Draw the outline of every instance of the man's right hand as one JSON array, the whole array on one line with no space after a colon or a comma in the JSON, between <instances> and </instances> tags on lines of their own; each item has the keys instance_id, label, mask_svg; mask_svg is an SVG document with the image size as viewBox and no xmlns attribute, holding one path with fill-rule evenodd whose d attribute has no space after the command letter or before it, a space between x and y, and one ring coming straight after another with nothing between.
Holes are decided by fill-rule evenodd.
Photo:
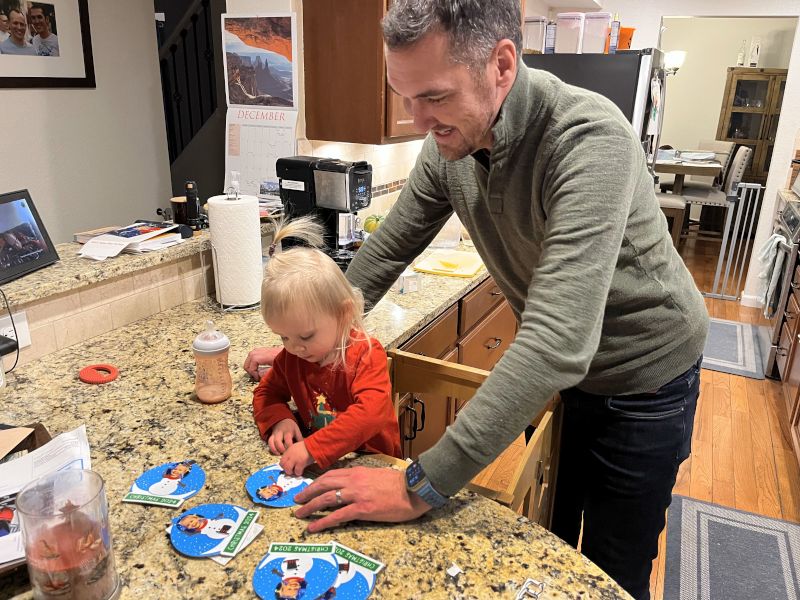
<instances>
[{"instance_id":1,"label":"man's right hand","mask_svg":"<svg viewBox=\"0 0 800 600\"><path fill-rule=\"evenodd\" d=\"M258 347L250 351L244 363L243 367L248 374L255 380L259 380L261 376L258 370L259 366L271 366L275 358L282 348L278 347L269 348L267 347Z\"/></svg>"}]
</instances>

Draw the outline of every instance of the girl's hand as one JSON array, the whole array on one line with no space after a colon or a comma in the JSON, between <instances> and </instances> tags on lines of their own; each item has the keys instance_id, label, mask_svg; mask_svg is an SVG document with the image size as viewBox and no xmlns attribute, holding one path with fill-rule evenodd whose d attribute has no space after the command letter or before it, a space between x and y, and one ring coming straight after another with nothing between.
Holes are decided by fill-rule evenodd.
<instances>
[{"instance_id":1,"label":"girl's hand","mask_svg":"<svg viewBox=\"0 0 800 600\"><path fill-rule=\"evenodd\" d=\"M280 466L287 475L298 476L302 476L305 467L313 463L314 461L307 449L304 440L294 444L286 450L280 461Z\"/></svg>"},{"instance_id":2,"label":"girl's hand","mask_svg":"<svg viewBox=\"0 0 800 600\"><path fill-rule=\"evenodd\" d=\"M290 446L296 442L301 441L303 437L297 423L294 419L283 419L273 427L268 439L268 443L270 450L273 454L280 455L284 454Z\"/></svg>"}]
</instances>

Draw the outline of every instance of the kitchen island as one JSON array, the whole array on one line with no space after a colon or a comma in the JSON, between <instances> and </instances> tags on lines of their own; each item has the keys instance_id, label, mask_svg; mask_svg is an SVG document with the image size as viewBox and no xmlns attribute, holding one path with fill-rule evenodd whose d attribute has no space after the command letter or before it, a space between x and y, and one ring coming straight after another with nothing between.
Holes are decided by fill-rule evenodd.
<instances>
[{"instance_id":1,"label":"kitchen island","mask_svg":"<svg viewBox=\"0 0 800 600\"><path fill-rule=\"evenodd\" d=\"M624 592L587 559L541 527L472 492L462 492L447 506L411 523L392 525L358 523L319 534L306 534L304 522L293 517L290 509L259 509L263 533L225 568L207 560L185 558L172 550L164 530L177 510L123 503L120 499L142 471L171 460L195 459L204 467L208 477L205 487L183 507L222 501L253 508L243 484L252 472L277 460L268 453L252 420L251 401L254 384L240 366L252 346L278 344L278 339L267 331L257 310L220 313L209 299L189 302L53 353L14 370L0 396L1 421L14 424L43 423L53 435L87 424L93 468L105 478L118 569L122 580L122 598L207 598L252 597L251 573L271 542L326 542L332 539L384 562L387 568L378 577L374 598L512 598L528 577L545 583L541 598L628 598ZM406 295L390 294L375 307L366 320L368 330L388 348L399 347L486 277L483 273L472 279L425 276L423 291ZM232 339L230 362L234 383L232 398L218 405L200 405L193 397L194 361L190 343L209 318ZM82 366L109 362L120 369L119 379L99 387L81 383L76 375ZM29 597L24 571L0 579L2 595ZM454 563L464 572L453 578L445 572ZM374 459L359 457L354 462L369 465Z\"/></svg>"}]
</instances>

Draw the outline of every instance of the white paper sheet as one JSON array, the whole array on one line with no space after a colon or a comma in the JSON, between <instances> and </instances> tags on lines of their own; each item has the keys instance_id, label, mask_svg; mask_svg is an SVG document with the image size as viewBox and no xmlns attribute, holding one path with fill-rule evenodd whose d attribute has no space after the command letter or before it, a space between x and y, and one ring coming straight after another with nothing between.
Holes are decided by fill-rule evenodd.
<instances>
[{"instance_id":1,"label":"white paper sheet","mask_svg":"<svg viewBox=\"0 0 800 600\"><path fill-rule=\"evenodd\" d=\"M0 465L0 501L5 501L7 497L13 497L30 481L54 472L70 469L91 469L90 453L85 424L74 430L61 434L43 446L13 461ZM17 514L11 524L12 531L7 535L0 538L0 564L25 557Z\"/></svg>"}]
</instances>

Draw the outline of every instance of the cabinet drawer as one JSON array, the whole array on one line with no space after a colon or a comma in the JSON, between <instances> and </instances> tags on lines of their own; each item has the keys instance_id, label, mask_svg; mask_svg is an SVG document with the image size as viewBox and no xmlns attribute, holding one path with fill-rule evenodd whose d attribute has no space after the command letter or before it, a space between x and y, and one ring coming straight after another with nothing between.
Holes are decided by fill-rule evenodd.
<instances>
[{"instance_id":1,"label":"cabinet drawer","mask_svg":"<svg viewBox=\"0 0 800 600\"><path fill-rule=\"evenodd\" d=\"M785 381L787 363L792 347L792 339L789 326L784 322L782 326L776 354L776 362L781 380Z\"/></svg>"},{"instance_id":2,"label":"cabinet drawer","mask_svg":"<svg viewBox=\"0 0 800 600\"><path fill-rule=\"evenodd\" d=\"M405 351L433 358L439 358L454 348L457 337L458 317L458 306L454 305L400 348Z\"/></svg>"},{"instance_id":3,"label":"cabinet drawer","mask_svg":"<svg viewBox=\"0 0 800 600\"><path fill-rule=\"evenodd\" d=\"M504 298L501 292L491 277L489 278L468 294L461 301L461 307L459 323L459 334L462 335L466 333L491 310L501 302Z\"/></svg>"},{"instance_id":4,"label":"cabinet drawer","mask_svg":"<svg viewBox=\"0 0 800 600\"><path fill-rule=\"evenodd\" d=\"M791 287L792 293L791 297L795 298L796 303L800 306L800 266L797 266L794 272L792 281L790 285Z\"/></svg>"},{"instance_id":5,"label":"cabinet drawer","mask_svg":"<svg viewBox=\"0 0 800 600\"><path fill-rule=\"evenodd\" d=\"M790 336L793 338L798 330L798 323L800 320L800 303L799 305L795 294L794 293L789 296L783 317L785 323L788 327Z\"/></svg>"},{"instance_id":6,"label":"cabinet drawer","mask_svg":"<svg viewBox=\"0 0 800 600\"><path fill-rule=\"evenodd\" d=\"M463 339L459 342L459 362L462 364L490 371L516 336L516 320L508 302L503 302L501 306L497 307L485 320Z\"/></svg>"}]
</instances>

